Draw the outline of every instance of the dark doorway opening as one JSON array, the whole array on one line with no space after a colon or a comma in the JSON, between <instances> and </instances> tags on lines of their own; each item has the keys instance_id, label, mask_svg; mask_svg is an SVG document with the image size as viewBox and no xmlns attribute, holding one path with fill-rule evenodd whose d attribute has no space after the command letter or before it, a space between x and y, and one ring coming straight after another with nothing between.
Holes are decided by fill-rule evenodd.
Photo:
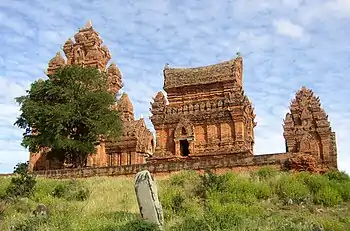
<instances>
[{"instance_id":1,"label":"dark doorway opening","mask_svg":"<svg viewBox=\"0 0 350 231\"><path fill-rule=\"evenodd\" d=\"M187 140L180 140L180 151L182 156L188 156L190 154L189 149L189 144Z\"/></svg>"}]
</instances>

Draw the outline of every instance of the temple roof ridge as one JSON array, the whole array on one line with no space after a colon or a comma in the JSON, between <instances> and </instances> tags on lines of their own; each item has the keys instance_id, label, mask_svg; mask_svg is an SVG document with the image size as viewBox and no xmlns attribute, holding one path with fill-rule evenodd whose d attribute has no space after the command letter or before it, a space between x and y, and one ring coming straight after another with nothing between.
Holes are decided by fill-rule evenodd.
<instances>
[{"instance_id":1,"label":"temple roof ridge","mask_svg":"<svg viewBox=\"0 0 350 231\"><path fill-rule=\"evenodd\" d=\"M228 61L224 61L216 64L204 66L196 67L184 68L182 67L172 68L166 65L163 70L164 78L164 90L167 91L167 89L188 86L192 86L222 82L232 82L237 81L241 85L243 60L241 56Z\"/></svg>"},{"instance_id":2,"label":"temple roof ridge","mask_svg":"<svg viewBox=\"0 0 350 231\"><path fill-rule=\"evenodd\" d=\"M170 67L169 63L166 63L164 67L164 70L170 70L189 71L193 71L198 69L202 69L219 67L223 65L229 64L233 64L239 59L241 59L241 57L237 57L232 59L220 62L213 64L205 65L194 67Z\"/></svg>"}]
</instances>

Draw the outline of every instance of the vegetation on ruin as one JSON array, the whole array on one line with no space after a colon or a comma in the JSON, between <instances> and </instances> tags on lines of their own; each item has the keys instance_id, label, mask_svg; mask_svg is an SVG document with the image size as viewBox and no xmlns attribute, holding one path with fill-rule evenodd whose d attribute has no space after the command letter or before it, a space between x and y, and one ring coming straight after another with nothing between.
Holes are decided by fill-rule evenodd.
<instances>
[{"instance_id":1,"label":"vegetation on ruin","mask_svg":"<svg viewBox=\"0 0 350 231\"><path fill-rule=\"evenodd\" d=\"M219 175L208 173L201 175L191 171L183 172L157 181L165 218L165 230L173 231L180 230L202 231L217 230L290 230L300 231L307 230L350 230L350 178L346 173L332 172L322 175L307 173L293 173L277 172L267 167L255 172L238 174L230 173ZM12 178L3 176L0 180L0 193L2 200L0 204L0 230L9 230L11 225L16 230L49 230L70 231L79 230L110 231L115 230L128 231L155 230L155 225L140 220L137 202L133 186L133 179L120 177L116 178L105 177L71 180L59 180L38 178L34 193L27 196L14 197L6 190L9 186ZM39 203L45 204L50 212L45 216L34 216L33 212Z\"/></svg>"},{"instance_id":2,"label":"vegetation on ruin","mask_svg":"<svg viewBox=\"0 0 350 231\"><path fill-rule=\"evenodd\" d=\"M88 154L95 152L95 145L101 136L108 138L111 140L116 139L121 134L122 124L117 110L111 110L111 106L115 104L116 98L114 94L108 92L108 76L94 68L84 67L72 65L62 67L58 70L46 80L41 79L32 83L26 95L16 98L21 107L20 109L21 113L15 124L24 130L22 145L27 148L32 152L37 152L43 148L48 148L49 151L48 156L62 161L67 158L71 159L75 166L81 166L85 161ZM35 134L31 133L34 127Z\"/></svg>"}]
</instances>

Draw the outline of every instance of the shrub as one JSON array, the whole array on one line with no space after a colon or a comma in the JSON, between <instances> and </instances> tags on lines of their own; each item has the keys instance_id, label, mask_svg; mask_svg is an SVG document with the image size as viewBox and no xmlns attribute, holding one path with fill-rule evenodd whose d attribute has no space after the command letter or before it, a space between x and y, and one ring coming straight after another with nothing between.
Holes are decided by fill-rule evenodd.
<instances>
[{"instance_id":1,"label":"shrub","mask_svg":"<svg viewBox=\"0 0 350 231\"><path fill-rule=\"evenodd\" d=\"M80 182L75 180L70 180L57 185L54 189L52 193L53 196L59 198L63 198L67 200L72 200L83 201L89 198L90 194L90 190L86 187Z\"/></svg>"},{"instance_id":2,"label":"shrub","mask_svg":"<svg viewBox=\"0 0 350 231\"><path fill-rule=\"evenodd\" d=\"M215 196L219 198L222 204L235 202L236 203L246 203L251 204L255 202L259 199L265 199L269 198L272 194L270 187L266 183L253 181L247 178L237 177L233 175L227 175L227 185L225 191L211 191L216 192Z\"/></svg>"},{"instance_id":3,"label":"shrub","mask_svg":"<svg viewBox=\"0 0 350 231\"><path fill-rule=\"evenodd\" d=\"M6 208L6 202L2 200L0 200L0 221L4 216L4 215Z\"/></svg>"},{"instance_id":4,"label":"shrub","mask_svg":"<svg viewBox=\"0 0 350 231\"><path fill-rule=\"evenodd\" d=\"M350 176L344 172L343 171L339 172L341 171L330 171L325 174L328 178L330 180L335 180L340 182L349 181L350 181Z\"/></svg>"},{"instance_id":5,"label":"shrub","mask_svg":"<svg viewBox=\"0 0 350 231\"><path fill-rule=\"evenodd\" d=\"M248 206L243 204L239 204L229 203L224 205L213 200L213 201L208 202L208 208L205 214L205 219L207 223L211 228L211 230L232 230L232 227L241 226L245 221L250 219L254 219L260 215L261 215L262 211L260 207L252 205L253 206Z\"/></svg>"},{"instance_id":6,"label":"shrub","mask_svg":"<svg viewBox=\"0 0 350 231\"><path fill-rule=\"evenodd\" d=\"M11 227L11 230L14 231L37 231L39 226L47 222L47 218L45 217L31 217L19 222Z\"/></svg>"},{"instance_id":7,"label":"shrub","mask_svg":"<svg viewBox=\"0 0 350 231\"><path fill-rule=\"evenodd\" d=\"M335 189L329 186L323 188L314 195L314 203L317 204L321 204L325 206L333 206L341 203L342 202L342 198L338 191Z\"/></svg>"},{"instance_id":8,"label":"shrub","mask_svg":"<svg viewBox=\"0 0 350 231\"><path fill-rule=\"evenodd\" d=\"M200 199L197 197L190 196L185 193L181 188L171 188L160 191L160 200L164 211L164 215L165 219L174 218L172 217L181 216L188 216L188 214L198 214L202 212L203 210L201 206L200 205Z\"/></svg>"},{"instance_id":9,"label":"shrub","mask_svg":"<svg viewBox=\"0 0 350 231\"><path fill-rule=\"evenodd\" d=\"M345 183L337 182L331 182L330 184L332 188L336 189L342 198L342 200L346 202L350 202L350 181L348 182L343 182Z\"/></svg>"},{"instance_id":10,"label":"shrub","mask_svg":"<svg viewBox=\"0 0 350 231\"><path fill-rule=\"evenodd\" d=\"M158 231L159 229L158 225L145 220L143 220L137 219L139 220L135 220L131 221L120 227L119 231Z\"/></svg>"},{"instance_id":11,"label":"shrub","mask_svg":"<svg viewBox=\"0 0 350 231\"><path fill-rule=\"evenodd\" d=\"M277 171L277 170L271 167L263 167L256 172L256 173L260 179L269 179L276 176L278 172Z\"/></svg>"},{"instance_id":12,"label":"shrub","mask_svg":"<svg viewBox=\"0 0 350 231\"><path fill-rule=\"evenodd\" d=\"M14 171L14 173L18 175L17 176L12 178L11 179L10 183L6 189L6 195L9 197L29 197L33 195L35 190L36 181L35 176L29 174L28 170L28 166L29 162L25 162L27 163L19 163L15 166Z\"/></svg>"},{"instance_id":13,"label":"shrub","mask_svg":"<svg viewBox=\"0 0 350 231\"><path fill-rule=\"evenodd\" d=\"M213 174L210 170L206 170L204 174L205 175L200 176L200 182L199 186L195 189L195 195L199 197L203 200L205 201L207 197L207 193L211 191L226 191L228 188L228 174L221 175Z\"/></svg>"},{"instance_id":14,"label":"shrub","mask_svg":"<svg viewBox=\"0 0 350 231\"><path fill-rule=\"evenodd\" d=\"M185 200L185 198L180 194L176 194L172 199L172 203L171 207L173 212L176 214L178 214L181 210L185 209L183 208L183 204Z\"/></svg>"},{"instance_id":15,"label":"shrub","mask_svg":"<svg viewBox=\"0 0 350 231\"><path fill-rule=\"evenodd\" d=\"M329 182L328 178L323 175L306 173L300 173L298 176L299 180L302 180L307 186L311 193L312 192L314 194L318 192L329 185L330 182Z\"/></svg>"},{"instance_id":16,"label":"shrub","mask_svg":"<svg viewBox=\"0 0 350 231\"><path fill-rule=\"evenodd\" d=\"M199 174L194 171L183 171L170 177L169 182L171 186L171 188L181 189L181 190L186 196L191 197L197 195L197 191L199 186L201 183L201 179ZM169 186L168 184L167 187Z\"/></svg>"},{"instance_id":17,"label":"shrub","mask_svg":"<svg viewBox=\"0 0 350 231\"><path fill-rule=\"evenodd\" d=\"M296 177L292 175L287 175L282 177L277 181L277 182L275 186L275 191L277 195L278 195L280 199L284 200L284 202L291 200L295 203L305 202L309 200L311 196L308 187L301 180Z\"/></svg>"}]
</instances>

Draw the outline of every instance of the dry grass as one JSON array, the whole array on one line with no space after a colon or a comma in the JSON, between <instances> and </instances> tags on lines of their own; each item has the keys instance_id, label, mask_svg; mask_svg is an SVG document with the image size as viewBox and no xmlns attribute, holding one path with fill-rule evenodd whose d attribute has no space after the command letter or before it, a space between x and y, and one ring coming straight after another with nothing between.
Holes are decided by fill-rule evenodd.
<instances>
[{"instance_id":1,"label":"dry grass","mask_svg":"<svg viewBox=\"0 0 350 231\"><path fill-rule=\"evenodd\" d=\"M337 180L331 181L325 176L315 176L307 174L292 175L266 172L254 173L249 176L226 174L224 178L210 179L210 184L215 185L218 181L221 186L216 189L202 188L200 176L192 172L184 172L169 179L162 179L158 181L160 197L163 206L166 224L166 230L189 230L194 231L229 230L312 230L321 225L324 230L350 230L350 204L345 190L343 194L338 194L327 188L332 185L337 189ZM66 181L49 179L38 179L35 195L32 199L21 199L5 207L4 212L4 218L0 223L0 230L9 230L11 225L27 224L30 229L25 230L52 231L56 230L63 231L106 231L119 230L120 227L128 222L139 218L138 208L133 185L133 180L129 178L98 177L98 178L79 179L85 186L89 188L91 193L88 199L84 201L69 200L53 197L52 192L57 185ZM39 202L47 205L51 213L48 219L41 220L35 219L30 215ZM9 178L0 177L0 195L4 193L6 186L9 182ZM200 190L206 190L206 207L203 207ZM317 200L322 201L328 200L333 202L327 205L317 204ZM341 181L342 187L349 187L350 181ZM339 195L345 199L339 202ZM293 203L289 204L291 198Z\"/></svg>"}]
</instances>

